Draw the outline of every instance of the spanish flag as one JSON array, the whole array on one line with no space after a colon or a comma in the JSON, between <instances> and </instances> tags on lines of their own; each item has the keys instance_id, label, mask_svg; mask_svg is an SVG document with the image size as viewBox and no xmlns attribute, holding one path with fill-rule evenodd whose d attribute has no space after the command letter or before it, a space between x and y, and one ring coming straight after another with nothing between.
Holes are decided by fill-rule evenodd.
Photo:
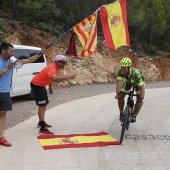
<instances>
[{"instance_id":1,"label":"spanish flag","mask_svg":"<svg viewBox=\"0 0 170 170\"><path fill-rule=\"evenodd\" d=\"M81 57L88 56L96 53L97 49L97 13L94 13L85 19L80 23L74 26L73 29L77 36L83 47L83 50L80 56Z\"/></svg>"},{"instance_id":2,"label":"spanish flag","mask_svg":"<svg viewBox=\"0 0 170 170\"><path fill-rule=\"evenodd\" d=\"M107 47L112 49L112 50L116 51L117 48L121 46L130 46L130 40L129 36L127 20L126 7L126 0L120 0L111 4L103 6L100 9L100 16L102 24L103 32Z\"/></svg>"},{"instance_id":3,"label":"spanish flag","mask_svg":"<svg viewBox=\"0 0 170 170\"><path fill-rule=\"evenodd\" d=\"M105 146L110 145L120 145L120 143L115 139L105 132L98 132L100 133L83 134L79 134L61 135L41 135L37 137L40 143L44 150L53 149L71 148L89 147Z\"/></svg>"}]
</instances>

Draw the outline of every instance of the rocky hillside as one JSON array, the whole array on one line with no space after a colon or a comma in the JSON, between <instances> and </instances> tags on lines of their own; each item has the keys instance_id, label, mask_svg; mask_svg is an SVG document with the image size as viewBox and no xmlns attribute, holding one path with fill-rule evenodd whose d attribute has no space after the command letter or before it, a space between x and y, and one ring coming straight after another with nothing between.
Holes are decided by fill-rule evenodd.
<instances>
[{"instance_id":1,"label":"rocky hillside","mask_svg":"<svg viewBox=\"0 0 170 170\"><path fill-rule=\"evenodd\" d=\"M64 74L74 73L73 72L77 73L77 77L73 80L68 82L65 82L55 85L60 86L66 86L70 84L79 85L87 84L115 82L115 71L119 66L119 62L122 58L126 56L131 58L133 62L133 66L139 68L145 72L147 82L152 80L157 81L165 80L170 81L170 54L162 54L159 56L149 57L151 56L140 55L134 52L128 48L122 47L116 52L111 51L110 49L106 48L104 42L100 36L98 39L98 51L96 55L91 56L81 59L70 57L69 58L67 66L65 67ZM51 42L57 38L48 33L37 30L20 24L16 21L12 20L5 20L1 18L2 21L7 25L8 31L6 34L6 42L14 44L28 45L33 46L37 46L41 48L46 48ZM64 55L67 50L71 34L68 34L63 37L47 50L46 54L48 62L48 64L53 62L52 59L55 55L60 54ZM77 44L77 50L79 54L81 51L81 46L78 40L76 40Z\"/></svg>"}]
</instances>

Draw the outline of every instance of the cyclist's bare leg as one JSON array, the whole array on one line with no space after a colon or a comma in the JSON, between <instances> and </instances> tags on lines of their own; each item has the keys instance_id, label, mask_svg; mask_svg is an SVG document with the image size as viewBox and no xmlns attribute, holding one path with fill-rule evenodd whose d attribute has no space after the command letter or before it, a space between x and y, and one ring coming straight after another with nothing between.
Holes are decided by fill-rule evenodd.
<instances>
[{"instance_id":1,"label":"cyclist's bare leg","mask_svg":"<svg viewBox=\"0 0 170 170\"><path fill-rule=\"evenodd\" d=\"M126 94L122 93L121 93L118 99L118 104L120 112L123 112L124 106L124 99Z\"/></svg>"},{"instance_id":2,"label":"cyclist's bare leg","mask_svg":"<svg viewBox=\"0 0 170 170\"><path fill-rule=\"evenodd\" d=\"M133 115L136 115L137 116L143 104L142 101L141 103L138 97L134 108Z\"/></svg>"}]
</instances>

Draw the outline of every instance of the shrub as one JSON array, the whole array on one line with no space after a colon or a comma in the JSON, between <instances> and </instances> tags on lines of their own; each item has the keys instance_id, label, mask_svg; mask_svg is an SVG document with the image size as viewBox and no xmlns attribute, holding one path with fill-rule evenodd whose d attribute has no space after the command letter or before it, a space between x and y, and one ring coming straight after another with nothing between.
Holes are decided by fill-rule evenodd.
<instances>
[{"instance_id":1,"label":"shrub","mask_svg":"<svg viewBox=\"0 0 170 170\"><path fill-rule=\"evenodd\" d=\"M3 23L0 21L0 42L2 42L3 41L5 37L3 33L4 32L7 30Z\"/></svg>"}]
</instances>

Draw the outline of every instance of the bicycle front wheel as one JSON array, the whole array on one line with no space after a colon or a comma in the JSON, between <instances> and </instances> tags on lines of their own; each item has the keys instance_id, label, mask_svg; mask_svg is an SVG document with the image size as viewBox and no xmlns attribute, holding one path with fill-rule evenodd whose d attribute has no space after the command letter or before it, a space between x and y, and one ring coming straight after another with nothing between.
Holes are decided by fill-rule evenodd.
<instances>
[{"instance_id":1,"label":"bicycle front wheel","mask_svg":"<svg viewBox=\"0 0 170 170\"><path fill-rule=\"evenodd\" d=\"M123 141L123 137L124 138L125 131L128 125L129 113L129 107L126 107L124 113L124 118L122 123L122 127L121 132L120 139L119 143L120 141L120 145Z\"/></svg>"},{"instance_id":2,"label":"bicycle front wheel","mask_svg":"<svg viewBox=\"0 0 170 170\"><path fill-rule=\"evenodd\" d=\"M128 130L131 122L131 116L133 108L127 106L128 108L128 119L126 127L126 130Z\"/></svg>"}]
</instances>

